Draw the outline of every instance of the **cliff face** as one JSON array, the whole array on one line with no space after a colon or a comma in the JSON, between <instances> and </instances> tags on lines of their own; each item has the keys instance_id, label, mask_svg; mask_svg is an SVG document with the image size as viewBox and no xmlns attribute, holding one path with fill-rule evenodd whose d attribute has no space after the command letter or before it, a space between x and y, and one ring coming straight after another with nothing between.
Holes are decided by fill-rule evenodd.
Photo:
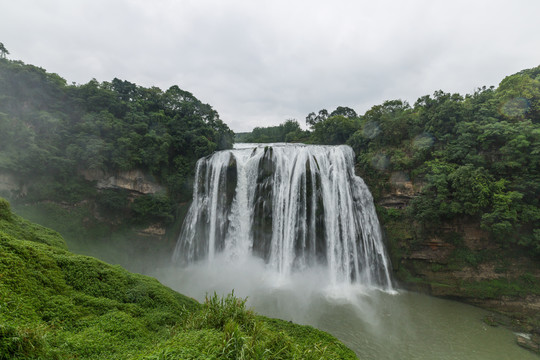
<instances>
[{"instance_id":1,"label":"cliff face","mask_svg":"<svg viewBox=\"0 0 540 360\"><path fill-rule=\"evenodd\" d=\"M540 268L537 260L533 259L521 249L509 245L505 246L490 240L490 234L481 228L479 219L464 218L444 223L435 231L425 231L417 224L412 223L400 215L381 217L396 278L401 286L413 290L426 292L434 296L450 298L466 302L513 317L516 325L525 325L530 330L540 326ZM421 187L409 181L393 182L388 191L381 196L378 205L395 214L404 211Z\"/></svg>"},{"instance_id":2,"label":"cliff face","mask_svg":"<svg viewBox=\"0 0 540 360\"><path fill-rule=\"evenodd\" d=\"M10 199L16 213L42 225L55 229L63 235L72 251L98 257L111 263L119 264L133 271L143 272L156 263L156 259L169 259L175 243L185 205L178 206L176 219L172 219L169 210L157 207L168 201L165 195L168 190L142 170L137 169L129 171L112 173L93 170L81 170L76 183L85 188L83 194L73 201L64 201L63 197L49 198L41 192L38 197L32 192L40 179L30 179L8 173L0 173L0 195ZM164 214L171 217L167 219L159 214ZM151 215L145 216L144 210ZM44 179L43 184L48 185Z\"/></svg>"},{"instance_id":3,"label":"cliff face","mask_svg":"<svg viewBox=\"0 0 540 360\"><path fill-rule=\"evenodd\" d=\"M119 172L112 174L104 172L100 170L83 170L79 173L88 181L96 181L96 187L99 189L122 189L142 194L153 194L165 191L165 188L157 183L155 179L151 176L138 169L134 169L134 170Z\"/></svg>"},{"instance_id":4,"label":"cliff face","mask_svg":"<svg viewBox=\"0 0 540 360\"><path fill-rule=\"evenodd\" d=\"M107 173L101 170L94 170L84 169L79 172L84 179L91 182L95 182L96 188L100 190L107 189L121 189L140 194L155 194L167 190L162 186L151 176L138 169L113 173ZM15 193L23 196L27 194L27 189L30 182L35 181L35 179L26 179L18 177L12 173L0 170L0 192L5 193Z\"/></svg>"}]
</instances>

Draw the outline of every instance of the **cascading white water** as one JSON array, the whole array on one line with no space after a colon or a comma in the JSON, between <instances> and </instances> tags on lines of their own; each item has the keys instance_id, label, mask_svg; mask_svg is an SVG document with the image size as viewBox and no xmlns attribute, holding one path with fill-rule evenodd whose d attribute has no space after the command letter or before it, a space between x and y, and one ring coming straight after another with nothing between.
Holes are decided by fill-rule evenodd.
<instances>
[{"instance_id":1,"label":"cascading white water","mask_svg":"<svg viewBox=\"0 0 540 360\"><path fill-rule=\"evenodd\" d=\"M253 144L240 144L233 150L220 151L197 162L193 201L186 218L174 254L175 262L188 263L204 259L212 261L217 253L225 253L234 259L253 255L261 258L273 269L284 275L316 266L326 267L330 279L332 283L352 282L391 290L389 267L371 194L362 179L354 174L354 153L349 146L329 146L274 144L265 146Z\"/></svg>"}]
</instances>

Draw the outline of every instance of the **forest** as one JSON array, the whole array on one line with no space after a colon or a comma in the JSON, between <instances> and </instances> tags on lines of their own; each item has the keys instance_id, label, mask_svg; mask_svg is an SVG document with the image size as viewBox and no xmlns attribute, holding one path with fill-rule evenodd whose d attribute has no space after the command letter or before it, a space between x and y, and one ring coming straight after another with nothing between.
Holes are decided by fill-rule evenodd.
<instances>
[{"instance_id":1,"label":"forest","mask_svg":"<svg viewBox=\"0 0 540 360\"><path fill-rule=\"evenodd\" d=\"M194 166L199 158L218 150L230 148L233 143L233 133L210 105L204 104L190 93L174 85L165 91L156 87L146 88L116 78L109 82L99 82L94 79L83 85L69 84L62 78L41 68L18 61L0 59L0 171L7 172L21 179L39 179L28 186L25 202L52 201L73 203L90 198L96 198L102 207L114 211L128 205L132 207L130 214L139 219L147 218L161 220L170 219L176 202L189 200ZM132 204L127 204L125 194L111 191L104 196L96 192L94 185L84 179L81 173L82 169L110 173L139 168L167 187L167 193L140 197ZM19 194L3 194L16 199Z\"/></svg>"},{"instance_id":2,"label":"forest","mask_svg":"<svg viewBox=\"0 0 540 360\"><path fill-rule=\"evenodd\" d=\"M216 151L231 148L235 142L296 142L309 144L350 145L356 154L356 172L366 181L377 205L399 184L413 182L415 191L402 208L377 206L397 279L405 284L418 283L446 291L441 296L477 301L509 297L527 302L526 296L539 296L538 261L540 257L540 66L505 77L497 87L482 87L467 95L439 91L421 97L412 105L401 99L384 101L361 114L346 106L310 112L305 119L306 131L295 118L276 126L255 128L251 133L236 134L221 120L217 111L177 85L165 90L154 87L146 88L124 80L70 84L58 75L4 56L0 57L0 181L7 174L21 183L17 190L0 189L0 197L9 198L18 212L26 205L43 208L61 233L66 225L72 228L65 237L70 247L77 241L111 243L118 240L103 223L115 230L158 223L167 229L168 243L159 243L167 254L178 235L183 213L192 196L195 161ZM97 260L68 253L63 239L54 232L25 221L12 212L9 203L0 198L0 234L5 260L0 259L0 277L7 273L13 281L0 283L0 313L11 325L0 327L0 348L22 358L27 355L58 358L87 351L90 357L100 352L121 358L128 353L130 344L139 344L144 358L166 358L166 351L177 351L181 344L196 346L200 337L212 342L215 353L229 351L233 359L237 351L265 351L255 344L259 336L268 336L267 346L283 347L291 357L305 358L310 350L305 343L297 344L296 336L333 344L331 350L349 356L348 350L321 333L253 316L242 299L210 297L200 305L146 278L135 276ZM157 193L133 195L121 189L99 189L83 173L112 174L136 169L145 173L165 189ZM409 268L403 276L405 253L435 234L454 246L445 262L423 263L430 275ZM468 248L460 234L443 233L449 224L475 223L489 235L488 242L496 246L480 250ZM437 277L457 269L475 272L481 262L495 262L495 278L476 281ZM527 325L540 329L538 314L527 314L507 312ZM84 340L88 332L102 336L101 348L93 348ZM123 239L123 252L128 247L140 249L131 233ZM123 332L119 339L108 338L102 328ZM128 296L102 290L108 286L121 288ZM527 257L527 262L513 273L507 269ZM218 316L219 323L206 323L206 316ZM243 319L220 318L227 311ZM159 334L159 344L152 343L156 330ZM229 340L241 347L229 348ZM187 349L198 355L202 349ZM143 235L137 241L148 241ZM110 255L119 262L118 254Z\"/></svg>"},{"instance_id":3,"label":"forest","mask_svg":"<svg viewBox=\"0 0 540 360\"><path fill-rule=\"evenodd\" d=\"M480 87L473 94L461 95L439 91L419 98L413 105L401 100L388 100L359 115L349 107L341 106L330 112L325 109L307 114L306 123L310 130L303 130L297 120L289 119L277 126L254 129L251 133L237 134L236 142L300 142L318 144L349 144L356 153L358 170L377 199L392 182L395 174L421 184L421 190L403 215L419 223L426 229L436 229L442 222L461 217L473 218L500 243L515 243L540 256L540 66L505 77L497 87ZM171 221L176 202L190 200L194 165L196 160L217 150L231 148L235 139L234 134L211 106L203 103L190 93L174 85L165 91L155 87L147 88L116 78L109 82L89 81L86 85L69 84L58 75L35 66L2 58L0 62L0 170L14 174L20 178L37 178L27 189L26 202L49 200L73 203L92 196L105 208L113 211L124 206L132 208L130 214L136 218ZM166 193L141 196L129 205L121 192L96 193L95 187L81 176L81 168L106 172L140 169L150 174L167 189Z\"/></svg>"},{"instance_id":4,"label":"forest","mask_svg":"<svg viewBox=\"0 0 540 360\"><path fill-rule=\"evenodd\" d=\"M396 175L423 185L404 214L393 214L419 223L427 231L437 229L443 222L465 217L481 223L481 227L491 233L493 240L503 244L516 244L526 249L536 256L540 256L540 66L507 77L496 87L480 87L472 94L463 95L437 91L432 95L421 96L412 106L404 100L389 100L373 107L360 116L351 108L339 107L330 113L325 109L310 113L305 119L310 131L302 132L298 122L291 119L276 127L257 128L237 139L248 142L300 141L315 144L349 144L357 154L357 168L377 200L386 191Z\"/></svg>"}]
</instances>

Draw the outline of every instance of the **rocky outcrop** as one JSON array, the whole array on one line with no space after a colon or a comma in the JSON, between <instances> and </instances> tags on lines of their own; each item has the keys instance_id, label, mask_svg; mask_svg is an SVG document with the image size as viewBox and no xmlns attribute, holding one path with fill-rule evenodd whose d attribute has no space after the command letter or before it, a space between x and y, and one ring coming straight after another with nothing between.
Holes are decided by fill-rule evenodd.
<instances>
[{"instance_id":1,"label":"rocky outcrop","mask_svg":"<svg viewBox=\"0 0 540 360\"><path fill-rule=\"evenodd\" d=\"M401 253L396 268L410 275L399 279L405 287L425 291L434 296L452 298L522 319L530 318L535 322L540 320L540 295L537 287L540 282L540 270L534 260L514 249L505 249L489 240L489 234L481 229L479 224L462 220L447 224L440 229L439 235L420 237L413 239L394 239Z\"/></svg>"},{"instance_id":2,"label":"rocky outcrop","mask_svg":"<svg viewBox=\"0 0 540 360\"><path fill-rule=\"evenodd\" d=\"M532 259L518 247L512 247L509 243L505 246L490 239L490 234L481 228L479 220L474 218L463 218L444 223L434 230L426 231L403 217L385 219L382 224L385 231L389 250L396 277L402 287L418 291L426 292L430 295L458 300L500 313L511 316L514 321L515 328L530 331L540 325L540 270L537 260ZM380 197L378 204L388 209L405 209L422 187L401 176L392 176L388 191Z\"/></svg>"},{"instance_id":3,"label":"rocky outcrop","mask_svg":"<svg viewBox=\"0 0 540 360\"><path fill-rule=\"evenodd\" d=\"M540 354L540 335L536 334L532 336L528 334L518 334L516 338L516 341L518 345L522 347L537 353Z\"/></svg>"},{"instance_id":4,"label":"rocky outcrop","mask_svg":"<svg viewBox=\"0 0 540 360\"><path fill-rule=\"evenodd\" d=\"M396 171L391 174L388 182L389 188L385 193L383 193L381 198L377 204L386 208L403 209L407 207L409 203L420 191L423 185L422 183L411 181L406 173L400 171Z\"/></svg>"},{"instance_id":5,"label":"rocky outcrop","mask_svg":"<svg viewBox=\"0 0 540 360\"><path fill-rule=\"evenodd\" d=\"M122 189L143 194L152 194L165 191L164 187L158 184L156 180L150 175L138 169L132 170L114 173L115 174L106 173L100 170L84 170L80 171L81 175L88 181L97 181L96 185L98 189Z\"/></svg>"},{"instance_id":6,"label":"rocky outcrop","mask_svg":"<svg viewBox=\"0 0 540 360\"><path fill-rule=\"evenodd\" d=\"M166 228L161 224L151 224L149 226L138 231L138 234L144 236L152 236L158 238L162 237L166 235Z\"/></svg>"}]
</instances>

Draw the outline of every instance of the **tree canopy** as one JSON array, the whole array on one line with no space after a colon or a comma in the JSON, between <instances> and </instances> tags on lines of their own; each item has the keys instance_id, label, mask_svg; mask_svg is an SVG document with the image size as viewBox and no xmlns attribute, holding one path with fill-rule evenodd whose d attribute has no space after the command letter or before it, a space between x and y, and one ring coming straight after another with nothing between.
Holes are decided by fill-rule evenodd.
<instances>
[{"instance_id":1,"label":"tree canopy","mask_svg":"<svg viewBox=\"0 0 540 360\"><path fill-rule=\"evenodd\" d=\"M298 122L293 119L289 119L277 126L265 127L255 127L252 132L243 134L237 137L235 141L250 143L266 143L289 142L297 142L301 141L307 137L307 133L302 130Z\"/></svg>"},{"instance_id":2,"label":"tree canopy","mask_svg":"<svg viewBox=\"0 0 540 360\"><path fill-rule=\"evenodd\" d=\"M0 58L5 59L7 54L8 55L9 55L9 51L5 48L4 44L0 42Z\"/></svg>"},{"instance_id":3,"label":"tree canopy","mask_svg":"<svg viewBox=\"0 0 540 360\"><path fill-rule=\"evenodd\" d=\"M361 126L347 141L355 149L362 172L374 188L380 188L382 182L388 182L390 177L397 172L404 173L409 178L423 184L421 192L413 201L409 211L412 218L429 228L436 228L441 222L462 217L477 219L485 230L489 231L494 239L504 243L517 243L540 255L540 115L538 111L540 96L540 66L505 78L497 88L479 88L474 93L465 96L437 91L431 96L423 96L411 107L399 100L389 101L373 107L362 117ZM380 158L388 160L380 167Z\"/></svg>"},{"instance_id":4,"label":"tree canopy","mask_svg":"<svg viewBox=\"0 0 540 360\"><path fill-rule=\"evenodd\" d=\"M483 87L468 95L447 93L440 90L421 97L412 106L403 100L389 100L373 107L359 117L351 108L339 107L330 113L325 109L307 114L306 123L312 131L302 140L307 143L330 144L349 144L356 151L358 169L376 197L384 193L395 176L413 180L421 186L421 192L414 199L408 210L409 217L426 228L436 229L442 222L465 217L478 221L485 230L489 231L493 239L502 243L514 243L525 247L540 255L540 66L506 77L497 88ZM268 128L258 128L257 133L264 133Z\"/></svg>"},{"instance_id":5,"label":"tree canopy","mask_svg":"<svg viewBox=\"0 0 540 360\"><path fill-rule=\"evenodd\" d=\"M130 82L116 78L109 82L99 82L94 79L83 85L67 85L66 81L56 74L48 73L43 69L17 61L2 60L0 64L0 170L8 171L22 178L42 179L44 183L55 184L59 194L75 194L74 189L81 184L81 170L94 170L106 173L135 169L140 169L152 175L169 189L169 194L173 199L188 198L191 190L191 176L197 159L218 150L232 147L234 135L211 106L203 103L190 93L174 85L165 91L155 87L145 88ZM41 185L41 191L33 191L34 196L46 199L53 191L45 191ZM74 191L64 191L67 187Z\"/></svg>"}]
</instances>

